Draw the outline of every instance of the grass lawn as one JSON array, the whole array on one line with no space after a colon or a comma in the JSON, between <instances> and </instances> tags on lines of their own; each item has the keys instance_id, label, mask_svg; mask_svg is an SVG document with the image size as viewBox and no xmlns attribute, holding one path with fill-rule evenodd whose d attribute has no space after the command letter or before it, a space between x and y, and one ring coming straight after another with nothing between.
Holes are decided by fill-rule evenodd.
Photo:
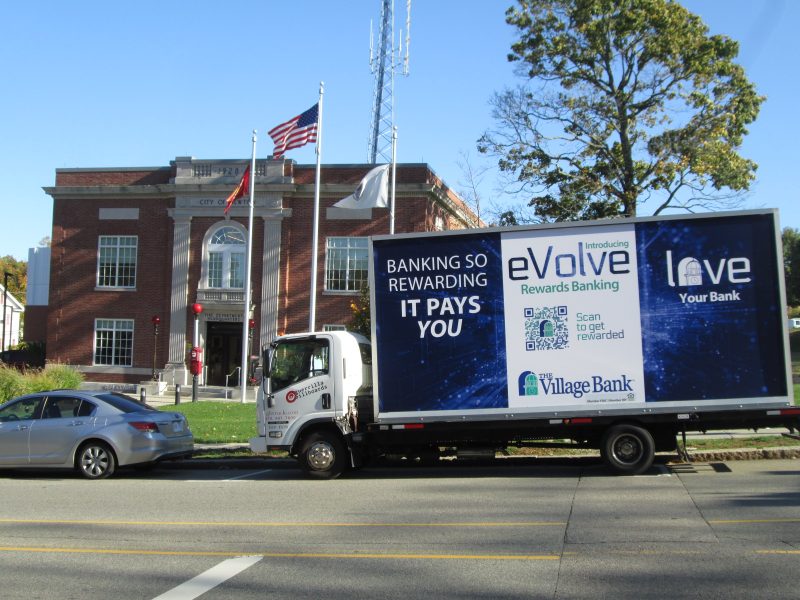
<instances>
[{"instance_id":1,"label":"grass lawn","mask_svg":"<svg viewBox=\"0 0 800 600\"><path fill-rule=\"evenodd\" d=\"M161 410L172 412L180 412L186 416L196 443L247 443L251 437L256 436L256 405L252 403L244 404L232 402L202 401L163 406Z\"/></svg>"}]
</instances>

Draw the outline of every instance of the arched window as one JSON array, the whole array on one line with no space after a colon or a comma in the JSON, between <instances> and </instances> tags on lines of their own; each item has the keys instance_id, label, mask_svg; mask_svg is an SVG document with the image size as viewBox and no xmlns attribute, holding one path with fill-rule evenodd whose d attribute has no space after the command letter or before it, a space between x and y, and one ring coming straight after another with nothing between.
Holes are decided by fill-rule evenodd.
<instances>
[{"instance_id":1,"label":"arched window","mask_svg":"<svg viewBox=\"0 0 800 600\"><path fill-rule=\"evenodd\" d=\"M223 225L212 232L207 239L206 248L206 282L208 288L217 289L223 288L232 289L240 289L244 287L245 249L245 233L242 229L229 225Z\"/></svg>"}]
</instances>

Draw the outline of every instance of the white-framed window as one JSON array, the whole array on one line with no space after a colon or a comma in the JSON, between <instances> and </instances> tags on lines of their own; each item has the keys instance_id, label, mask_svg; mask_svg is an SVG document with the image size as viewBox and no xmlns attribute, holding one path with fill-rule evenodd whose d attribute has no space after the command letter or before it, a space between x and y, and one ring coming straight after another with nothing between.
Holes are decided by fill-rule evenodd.
<instances>
[{"instance_id":1,"label":"white-framed window","mask_svg":"<svg viewBox=\"0 0 800 600\"><path fill-rule=\"evenodd\" d=\"M368 237L328 237L326 244L325 291L358 292L368 284Z\"/></svg>"},{"instance_id":2,"label":"white-framed window","mask_svg":"<svg viewBox=\"0 0 800 600\"><path fill-rule=\"evenodd\" d=\"M322 330L325 331L346 331L347 329L346 325L336 324L324 324Z\"/></svg>"},{"instance_id":3,"label":"white-framed window","mask_svg":"<svg viewBox=\"0 0 800 600\"><path fill-rule=\"evenodd\" d=\"M97 286L105 288L136 288L136 275L138 240L137 236L116 236L100 235L98 243L98 255Z\"/></svg>"},{"instance_id":4,"label":"white-framed window","mask_svg":"<svg viewBox=\"0 0 800 600\"><path fill-rule=\"evenodd\" d=\"M214 230L207 239L205 252L206 262L206 274L205 281L208 288L217 289L242 289L244 285L244 269L246 245L245 240L245 231L237 226L226 224Z\"/></svg>"},{"instance_id":5,"label":"white-framed window","mask_svg":"<svg viewBox=\"0 0 800 600\"><path fill-rule=\"evenodd\" d=\"M124 366L132 366L134 321L129 319L95 319L94 365Z\"/></svg>"}]
</instances>

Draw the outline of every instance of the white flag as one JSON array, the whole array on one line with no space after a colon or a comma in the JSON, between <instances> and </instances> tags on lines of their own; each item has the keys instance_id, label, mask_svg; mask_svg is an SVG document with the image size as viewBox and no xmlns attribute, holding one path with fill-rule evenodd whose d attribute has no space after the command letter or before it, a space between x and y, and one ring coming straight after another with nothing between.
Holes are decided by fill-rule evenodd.
<instances>
[{"instance_id":1,"label":"white flag","mask_svg":"<svg viewBox=\"0 0 800 600\"><path fill-rule=\"evenodd\" d=\"M387 164L374 168L366 174L353 194L337 202L332 206L343 208L356 209L382 207L388 207L388 190L389 170L391 165Z\"/></svg>"}]
</instances>

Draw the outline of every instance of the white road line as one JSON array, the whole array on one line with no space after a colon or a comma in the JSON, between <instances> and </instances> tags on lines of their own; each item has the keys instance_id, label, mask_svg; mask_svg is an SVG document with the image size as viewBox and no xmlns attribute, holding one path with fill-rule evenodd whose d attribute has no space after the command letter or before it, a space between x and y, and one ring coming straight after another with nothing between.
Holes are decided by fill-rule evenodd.
<instances>
[{"instance_id":1,"label":"white road line","mask_svg":"<svg viewBox=\"0 0 800 600\"><path fill-rule=\"evenodd\" d=\"M650 473L646 473L633 476L636 477L671 477L672 475L671 471L664 465L654 465L653 467L657 472L657 474Z\"/></svg>"},{"instance_id":2,"label":"white road line","mask_svg":"<svg viewBox=\"0 0 800 600\"><path fill-rule=\"evenodd\" d=\"M243 556L226 560L186 582L158 596L152 600L192 600L207 592L260 561L264 557L260 556Z\"/></svg>"},{"instance_id":3,"label":"white road line","mask_svg":"<svg viewBox=\"0 0 800 600\"><path fill-rule=\"evenodd\" d=\"M272 469L267 469L265 470L257 471L234 477L225 479L225 481L231 481L243 479L266 473L272 472Z\"/></svg>"},{"instance_id":4,"label":"white road line","mask_svg":"<svg viewBox=\"0 0 800 600\"><path fill-rule=\"evenodd\" d=\"M271 472L272 469L258 471L245 473L246 474L224 479L208 479L196 480L198 479L183 480L184 483L210 483L233 482L243 482L248 481L248 478Z\"/></svg>"}]
</instances>

